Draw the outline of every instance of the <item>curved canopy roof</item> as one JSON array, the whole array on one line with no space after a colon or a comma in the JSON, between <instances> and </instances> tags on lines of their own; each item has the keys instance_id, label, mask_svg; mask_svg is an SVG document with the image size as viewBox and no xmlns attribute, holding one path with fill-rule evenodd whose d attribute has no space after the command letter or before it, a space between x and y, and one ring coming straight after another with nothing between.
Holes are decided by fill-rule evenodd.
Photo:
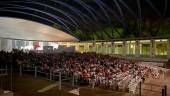
<instances>
[{"instance_id":1,"label":"curved canopy roof","mask_svg":"<svg viewBox=\"0 0 170 96\"><path fill-rule=\"evenodd\" d=\"M0 0L0 16L7 16L21 18L30 20L34 21L54 27L67 33L81 40L103 40L119 38L135 38L165 36L170 36L170 6L167 6L170 4L169 0Z\"/></svg>"},{"instance_id":2,"label":"curved canopy roof","mask_svg":"<svg viewBox=\"0 0 170 96\"><path fill-rule=\"evenodd\" d=\"M52 41L77 41L79 40L69 34L66 33L55 28L39 23L27 20L14 18L4 17L0 17L0 37L7 38L22 39L31 40L35 40Z\"/></svg>"}]
</instances>

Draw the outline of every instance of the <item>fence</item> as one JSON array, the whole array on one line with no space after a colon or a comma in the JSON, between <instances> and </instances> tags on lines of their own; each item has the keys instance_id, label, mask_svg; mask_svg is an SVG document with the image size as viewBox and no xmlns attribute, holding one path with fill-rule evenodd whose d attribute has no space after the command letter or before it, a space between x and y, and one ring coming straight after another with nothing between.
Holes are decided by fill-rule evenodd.
<instances>
[{"instance_id":1,"label":"fence","mask_svg":"<svg viewBox=\"0 0 170 96\"><path fill-rule=\"evenodd\" d=\"M19 70L19 75L22 76L23 74L24 73L34 75L34 78L41 77L43 77L45 79L59 81L59 87L58 85L59 90L61 90L62 82L67 81L71 81L72 79L72 85L74 85L74 80L75 82L74 78L76 78L71 74L62 69L58 70L58 72L54 74L52 71L53 70L45 71L39 70L41 69L37 66L34 66L34 68L29 68L31 69L23 67L20 65Z\"/></svg>"},{"instance_id":2,"label":"fence","mask_svg":"<svg viewBox=\"0 0 170 96\"><path fill-rule=\"evenodd\" d=\"M3 78L8 75L8 69L0 69L0 92L2 88L3 90L3 86L4 84L3 83L4 79Z\"/></svg>"},{"instance_id":3,"label":"fence","mask_svg":"<svg viewBox=\"0 0 170 96\"><path fill-rule=\"evenodd\" d=\"M0 77L5 76L8 74L8 69L0 69Z\"/></svg>"},{"instance_id":4,"label":"fence","mask_svg":"<svg viewBox=\"0 0 170 96\"><path fill-rule=\"evenodd\" d=\"M79 83L78 77L77 77L72 73L67 72L67 71L62 69L58 70L54 75L54 73L51 68L51 70L41 70L41 68L37 66L25 67L20 65L19 67L19 71L18 69L15 71L19 72L19 75L22 76L24 74L30 74L34 76L34 78L41 77L45 78L45 79L58 81L58 89L61 90L62 82L66 81L71 83L72 86L74 86ZM166 85L162 85L147 83L142 83L140 82L137 87L135 93L131 94L131 96L137 96L135 95L140 96L168 96L167 91L167 87ZM8 69L0 69L0 73L4 75L6 75L10 72L13 72L11 71L8 72ZM95 87L95 82L96 81L92 80L91 79L90 84L93 90ZM11 89L12 91L12 86ZM147 95L150 94L152 95ZM11 80L12 82L12 79Z\"/></svg>"}]
</instances>

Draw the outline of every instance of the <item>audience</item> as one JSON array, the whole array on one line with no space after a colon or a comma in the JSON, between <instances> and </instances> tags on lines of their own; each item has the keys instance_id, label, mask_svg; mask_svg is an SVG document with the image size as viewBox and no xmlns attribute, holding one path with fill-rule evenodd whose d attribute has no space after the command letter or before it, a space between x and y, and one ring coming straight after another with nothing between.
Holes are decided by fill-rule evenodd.
<instances>
[{"instance_id":1,"label":"audience","mask_svg":"<svg viewBox=\"0 0 170 96\"><path fill-rule=\"evenodd\" d=\"M26 68L32 70L37 66L39 71L40 70L43 72L48 72L46 73L52 72L52 74L57 74L61 70L60 69L64 70L64 73L68 75L74 75L75 81L82 81L87 83L91 85L95 83L95 86L100 86L109 88L115 90L117 89L124 90L128 88L129 90L133 91L135 90L138 83L142 80L144 81L147 77L158 78L159 73L153 69L149 67L143 66L139 66L137 63L139 62L133 62L129 60L122 59L113 57L108 55L104 55L93 53L42 53L28 52L24 52L21 50L17 50L15 49L11 52L0 51L0 60L1 64L15 64L12 66L21 66Z\"/></svg>"}]
</instances>

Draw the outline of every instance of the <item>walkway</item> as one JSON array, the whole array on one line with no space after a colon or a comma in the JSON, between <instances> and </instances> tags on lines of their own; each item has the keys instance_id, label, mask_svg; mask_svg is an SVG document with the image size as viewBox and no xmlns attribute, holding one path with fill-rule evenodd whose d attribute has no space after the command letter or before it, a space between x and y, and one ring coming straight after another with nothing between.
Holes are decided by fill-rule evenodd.
<instances>
[{"instance_id":1,"label":"walkway","mask_svg":"<svg viewBox=\"0 0 170 96\"><path fill-rule=\"evenodd\" d=\"M142 88L146 89L148 90L143 90L142 92L142 96L161 96L161 92L164 85L167 85L167 93L168 95L166 96L170 96L170 72L168 72L165 76L164 80L163 78L161 79L156 79L150 78L145 81L146 85L144 84L142 84ZM155 84L157 86L154 86ZM148 91L151 90L153 91ZM151 86L152 84L153 86Z\"/></svg>"},{"instance_id":2,"label":"walkway","mask_svg":"<svg viewBox=\"0 0 170 96\"><path fill-rule=\"evenodd\" d=\"M59 84L55 83L53 84L52 84L48 86L37 91L39 93L43 93L57 86Z\"/></svg>"}]
</instances>

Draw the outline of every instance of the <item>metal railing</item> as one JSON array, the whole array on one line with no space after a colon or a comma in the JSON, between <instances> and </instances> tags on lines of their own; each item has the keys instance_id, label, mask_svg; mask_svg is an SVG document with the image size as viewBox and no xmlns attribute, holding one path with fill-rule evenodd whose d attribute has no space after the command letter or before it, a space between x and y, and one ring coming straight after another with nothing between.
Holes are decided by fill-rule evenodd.
<instances>
[{"instance_id":1,"label":"metal railing","mask_svg":"<svg viewBox=\"0 0 170 96\"><path fill-rule=\"evenodd\" d=\"M8 74L8 69L0 69L0 77L3 76L9 75Z\"/></svg>"},{"instance_id":2,"label":"metal railing","mask_svg":"<svg viewBox=\"0 0 170 96\"><path fill-rule=\"evenodd\" d=\"M52 71L53 70L50 70L47 72L40 70L39 71L37 66L34 67L34 69L31 69L27 68L29 69L23 68L21 65L19 68L19 75L22 76L23 74L24 72L24 74L28 73L34 75L34 78L36 78L40 77L44 79L51 80L59 81L59 87L58 85L59 89L60 90L61 90L62 82L67 81L65 80L70 80L75 77L72 76L72 74L69 78L67 74L69 73L65 74L64 75L65 72L63 71L66 71L62 69L58 72L54 74ZM72 82L72 85L74 85L74 82Z\"/></svg>"}]
</instances>

